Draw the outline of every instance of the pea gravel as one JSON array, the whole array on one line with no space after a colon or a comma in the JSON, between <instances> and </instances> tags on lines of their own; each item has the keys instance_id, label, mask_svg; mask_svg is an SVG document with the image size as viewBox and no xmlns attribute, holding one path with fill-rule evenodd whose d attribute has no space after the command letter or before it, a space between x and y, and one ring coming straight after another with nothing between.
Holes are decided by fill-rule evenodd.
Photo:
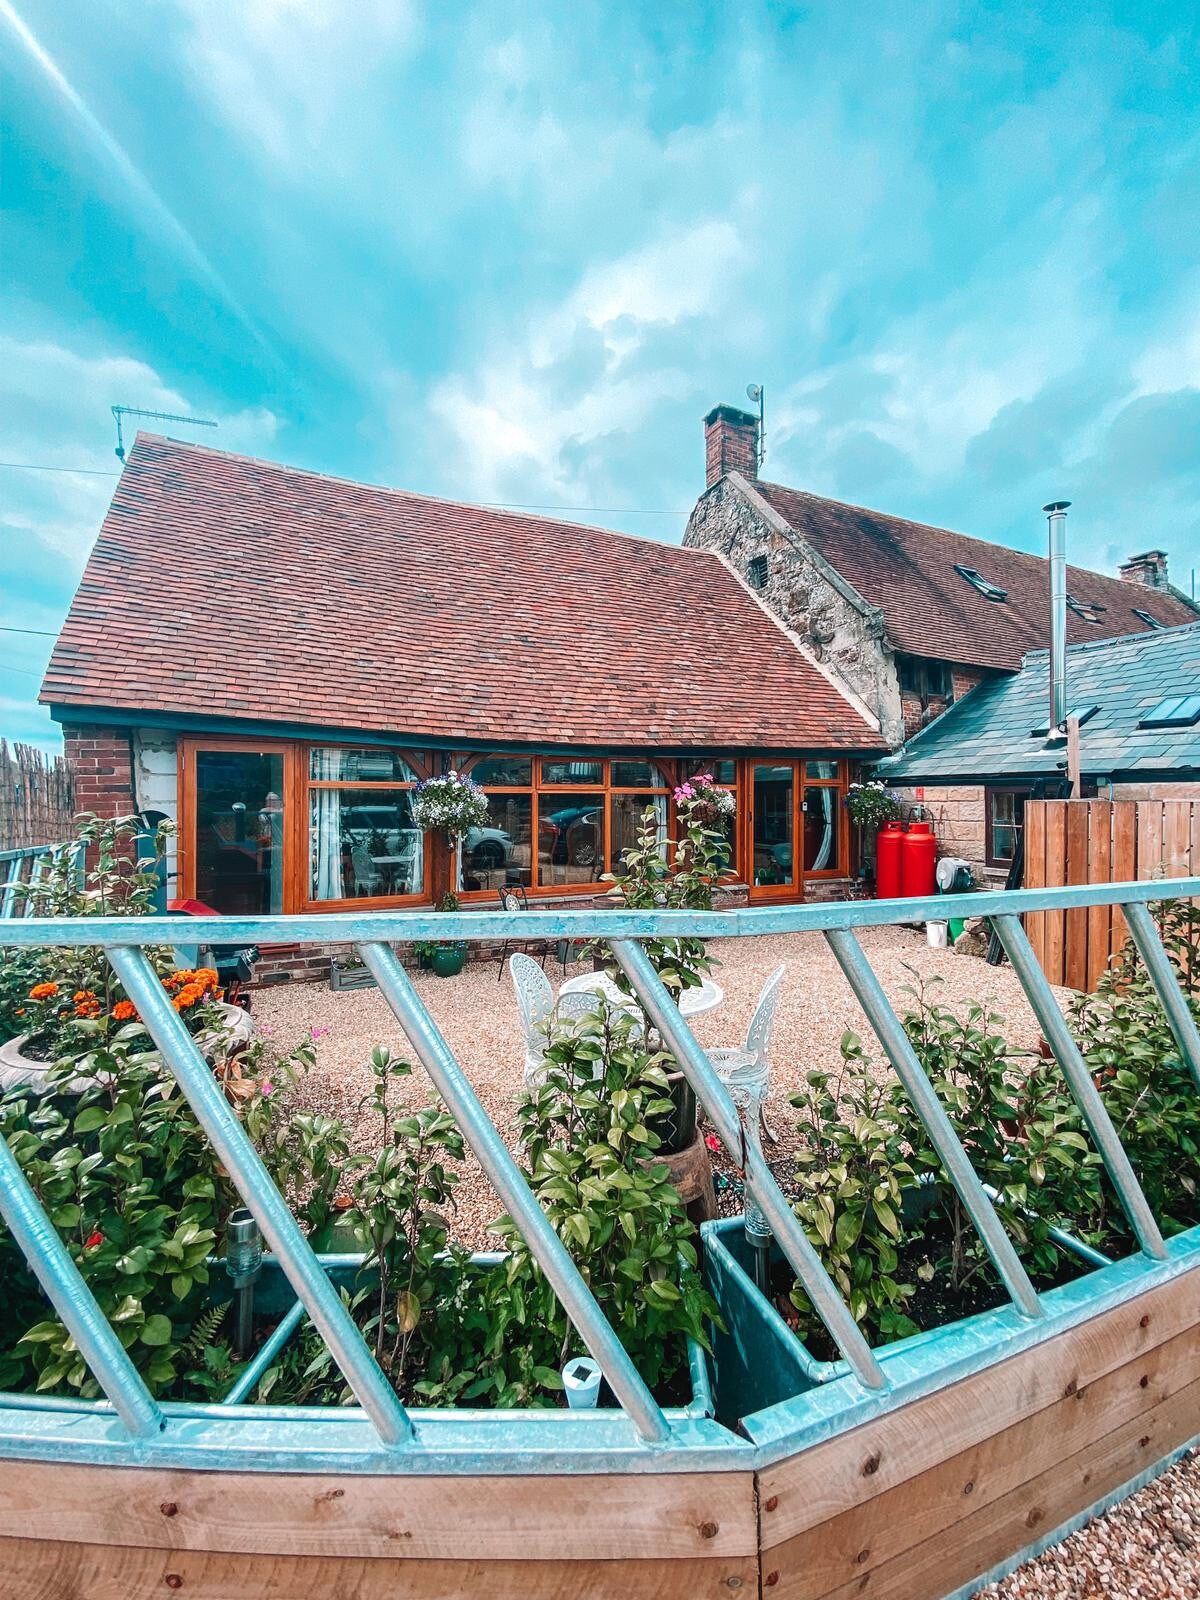
<instances>
[{"instance_id":1,"label":"pea gravel","mask_svg":"<svg viewBox=\"0 0 1200 1600\"><path fill-rule=\"evenodd\" d=\"M712 1046L741 1044L763 984L778 964L787 963L772 1043L773 1079L767 1117L780 1142L766 1151L784 1170L794 1141L794 1110L786 1102L807 1071L840 1066L840 1038L848 1028L868 1036L866 1020L821 934L807 934L711 941L709 951L720 963L712 975L726 993L721 1006L693 1020L699 1041ZM377 989L332 992L324 985L288 985L257 991L253 1004L257 1027L281 1046L317 1030L317 1066L305 1083L301 1097L306 1107L345 1118L357 1149L375 1150L378 1133L372 1117L358 1108L369 1087L368 1059L375 1044L388 1044L401 1055L410 1055L400 1030ZM473 962L456 978L440 978L428 972L412 973L414 984L497 1126L515 1145L514 1106L522 1086L524 1045L508 969L498 982L498 962ZM919 975L941 977L937 997L958 1009L977 999L994 1003L1014 1044L1032 1048L1040 1033L1012 971L951 950L929 950L923 932L903 928L863 929L859 937L889 998L902 1011L908 1001L902 990ZM501 1209L474 1161L465 1166L452 1232L471 1248L488 1246L487 1225ZM418 1069L398 1086L398 1101L411 1107L425 1102L431 1087ZM562 968L550 957L546 970L556 988L563 980Z\"/></svg>"},{"instance_id":2,"label":"pea gravel","mask_svg":"<svg viewBox=\"0 0 1200 1600\"><path fill-rule=\"evenodd\" d=\"M1193 1453L1137 1494L979 1595L985 1600L1200 1600L1200 1454ZM722 1006L693 1022L700 1041L712 1046L741 1043L762 985L778 963L788 963L773 1039L774 1078L767 1115L781 1141L767 1153L782 1168L794 1140L788 1096L806 1071L839 1067L841 1035L848 1027L869 1038L866 1020L821 935L795 935L712 942L709 952L721 962L713 976L726 992ZM253 1004L257 1027L281 1046L317 1031L317 1066L302 1085L301 1099L306 1108L344 1117L356 1148L374 1150L379 1133L372 1117L358 1108L371 1083L366 1063L374 1045L385 1044L408 1056L401 1031L376 990L335 993L323 985L292 985L258 991ZM511 982L495 963L472 963L455 979L414 972L413 982L497 1126L515 1145L514 1105L521 1088L524 1050ZM979 999L1005 1017L1007 1035L1015 1045L1032 1049L1040 1032L1010 967L990 968L980 959L928 948L922 931L893 928L861 931L860 940L892 1004L903 1010L914 974L941 978L937 998L957 1009ZM501 1209L476 1163L466 1162L452 1231L471 1248L491 1244L486 1226ZM430 1087L419 1069L397 1086L399 1103L417 1106L428 1097ZM546 968L556 988L564 974L551 957Z\"/></svg>"}]
</instances>

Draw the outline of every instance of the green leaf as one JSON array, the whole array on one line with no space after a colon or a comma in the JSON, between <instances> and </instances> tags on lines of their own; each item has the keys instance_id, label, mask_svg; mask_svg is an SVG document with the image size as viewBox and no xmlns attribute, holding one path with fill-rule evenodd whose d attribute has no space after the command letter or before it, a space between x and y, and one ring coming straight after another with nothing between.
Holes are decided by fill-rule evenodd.
<instances>
[{"instance_id":1,"label":"green leaf","mask_svg":"<svg viewBox=\"0 0 1200 1600\"><path fill-rule=\"evenodd\" d=\"M156 1347L167 1345L172 1339L172 1326L170 1321L165 1315L157 1314L148 1319L140 1332L140 1341L147 1346Z\"/></svg>"}]
</instances>

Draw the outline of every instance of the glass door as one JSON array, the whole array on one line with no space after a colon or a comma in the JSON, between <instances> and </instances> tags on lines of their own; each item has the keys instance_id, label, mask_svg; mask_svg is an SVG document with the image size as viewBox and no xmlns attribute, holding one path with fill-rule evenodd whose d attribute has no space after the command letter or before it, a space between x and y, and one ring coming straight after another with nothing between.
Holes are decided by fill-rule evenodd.
<instances>
[{"instance_id":1,"label":"glass door","mask_svg":"<svg viewBox=\"0 0 1200 1600\"><path fill-rule=\"evenodd\" d=\"M192 863L195 898L224 915L281 913L284 908L284 752L217 748L196 748L192 754L194 782Z\"/></svg>"},{"instance_id":2,"label":"glass door","mask_svg":"<svg viewBox=\"0 0 1200 1600\"><path fill-rule=\"evenodd\" d=\"M752 888L755 898L794 895L798 881L795 848L797 787L796 764L791 761L773 764L754 764L752 770Z\"/></svg>"}]
</instances>

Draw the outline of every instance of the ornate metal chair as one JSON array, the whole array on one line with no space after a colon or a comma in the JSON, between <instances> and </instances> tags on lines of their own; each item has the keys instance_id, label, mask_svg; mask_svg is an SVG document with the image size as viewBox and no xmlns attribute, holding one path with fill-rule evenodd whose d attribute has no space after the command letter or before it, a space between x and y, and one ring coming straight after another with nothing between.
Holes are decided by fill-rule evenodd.
<instances>
[{"instance_id":1,"label":"ornate metal chair","mask_svg":"<svg viewBox=\"0 0 1200 1600\"><path fill-rule=\"evenodd\" d=\"M509 965L525 1040L525 1055L524 1076L527 1084L536 1083L542 1066L545 1042L542 1026L554 1010L555 998L552 986L539 964L526 954L517 951L510 959Z\"/></svg>"},{"instance_id":2,"label":"ornate metal chair","mask_svg":"<svg viewBox=\"0 0 1200 1600\"><path fill-rule=\"evenodd\" d=\"M764 985L750 1023L745 1044L740 1047L722 1047L706 1050L709 1060L739 1106L747 1110L752 1124L759 1122L770 1140L777 1143L777 1138L767 1121L765 1107L771 1074L770 1045L781 982L787 970L786 962L774 971Z\"/></svg>"}]
</instances>

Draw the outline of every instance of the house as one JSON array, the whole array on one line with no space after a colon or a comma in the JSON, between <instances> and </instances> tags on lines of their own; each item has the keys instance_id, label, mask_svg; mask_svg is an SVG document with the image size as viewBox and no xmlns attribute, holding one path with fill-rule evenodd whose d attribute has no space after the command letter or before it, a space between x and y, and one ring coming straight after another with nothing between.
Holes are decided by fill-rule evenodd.
<instances>
[{"instance_id":1,"label":"house","mask_svg":"<svg viewBox=\"0 0 1200 1600\"><path fill-rule=\"evenodd\" d=\"M428 906L456 887L466 904L496 904L498 888L521 884L533 901L592 902L649 804L671 825L674 785L705 769L739 798L726 899L762 900L841 895L852 863L843 798L853 763L886 753L876 718L714 553L370 486L143 434L133 447L49 664L41 696L62 728L80 807L112 815L149 808L178 822L174 892L230 914ZM468 772L489 794L489 823L466 837L459 857L412 825L411 790L421 778L452 768Z\"/></svg>"},{"instance_id":2,"label":"house","mask_svg":"<svg viewBox=\"0 0 1200 1600\"><path fill-rule=\"evenodd\" d=\"M1017 671L1026 653L1049 644L1048 573L1044 557L759 480L758 417L722 404L704 418L707 486L690 516L684 544L718 554L748 582L801 643L871 709L890 745L895 748L971 690ZM1168 582L1166 554L1155 549L1126 562L1119 579L1068 566L1068 643L1075 644L1125 635L1142 635L1195 621L1200 609Z\"/></svg>"},{"instance_id":3,"label":"house","mask_svg":"<svg viewBox=\"0 0 1200 1600\"><path fill-rule=\"evenodd\" d=\"M1037 784L1066 777L1066 748L1062 739L1049 739L1049 651L1029 652L1019 672L984 684L879 764L875 774L933 816L944 851L970 860L979 874L1004 878L1020 837L1024 803ZM1124 800L1200 798L1200 622L1184 626L1071 645L1067 647L1064 708L1079 719L1082 794Z\"/></svg>"}]
</instances>

